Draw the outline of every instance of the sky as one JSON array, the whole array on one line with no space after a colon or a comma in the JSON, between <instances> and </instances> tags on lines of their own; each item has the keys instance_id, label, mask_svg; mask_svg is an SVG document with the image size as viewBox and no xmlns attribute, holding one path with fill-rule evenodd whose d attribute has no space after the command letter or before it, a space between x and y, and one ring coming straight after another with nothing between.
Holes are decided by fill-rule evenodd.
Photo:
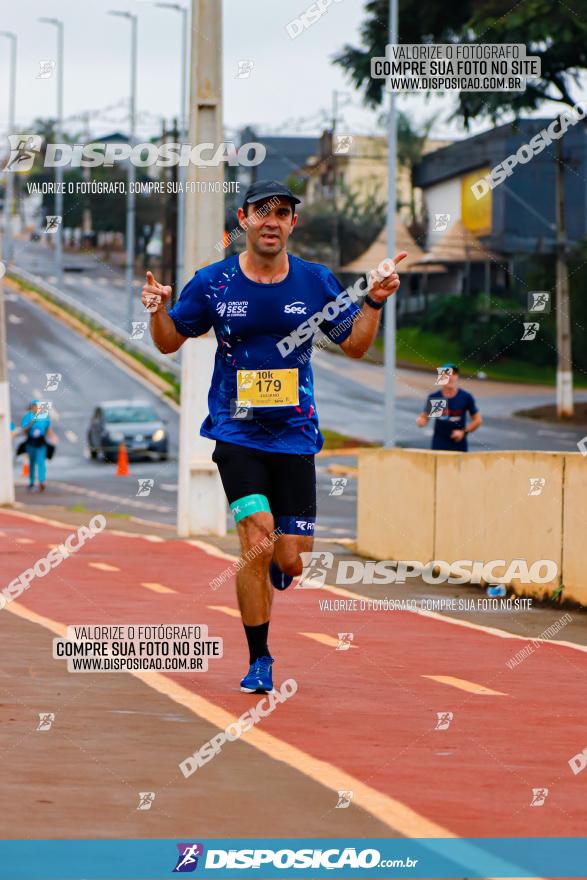
<instances>
[{"instance_id":1,"label":"sky","mask_svg":"<svg viewBox=\"0 0 587 880\"><path fill-rule=\"evenodd\" d=\"M3 8L1 28L18 34L18 52L16 116L19 129L30 131L34 117L56 115L56 78L39 79L40 61L55 59L56 29L38 21L39 16L59 17L65 25L64 78L64 115L69 133L81 132L86 123L81 115L88 112L92 137L125 128L129 87L130 22L107 15L109 8L138 14L138 79L137 98L139 138L159 134L163 117L168 121L179 112L180 78L180 15L173 10L157 8L147 0L21 0ZM366 109L343 69L332 64L332 57L348 42L358 44L359 27L364 16L364 0L334 0L320 19L293 40L285 27L308 8L310 0L216 0L223 5L223 28L224 126L230 134L248 123L259 133L318 135L329 123L334 89L341 93L339 131L354 134L383 133L377 123L378 113ZM433 117L432 137L455 139L466 135L461 126L449 119L455 105L455 94L446 93L427 102L423 96L401 97L397 106L407 112L416 128ZM6 133L8 112L8 40L0 37L0 131ZM239 61L253 61L250 77L237 78ZM485 120L473 125L474 133L490 127ZM539 115L552 115L556 105L545 106Z\"/></svg>"}]
</instances>

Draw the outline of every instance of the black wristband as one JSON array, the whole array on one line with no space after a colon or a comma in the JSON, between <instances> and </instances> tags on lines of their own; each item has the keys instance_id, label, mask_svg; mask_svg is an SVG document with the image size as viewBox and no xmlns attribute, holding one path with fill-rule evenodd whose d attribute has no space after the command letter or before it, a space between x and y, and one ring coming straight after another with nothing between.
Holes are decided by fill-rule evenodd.
<instances>
[{"instance_id":1,"label":"black wristband","mask_svg":"<svg viewBox=\"0 0 587 880\"><path fill-rule=\"evenodd\" d=\"M385 303L385 299L379 302L374 300L367 294L365 297L364 302L372 308L376 310L379 310L383 308Z\"/></svg>"}]
</instances>

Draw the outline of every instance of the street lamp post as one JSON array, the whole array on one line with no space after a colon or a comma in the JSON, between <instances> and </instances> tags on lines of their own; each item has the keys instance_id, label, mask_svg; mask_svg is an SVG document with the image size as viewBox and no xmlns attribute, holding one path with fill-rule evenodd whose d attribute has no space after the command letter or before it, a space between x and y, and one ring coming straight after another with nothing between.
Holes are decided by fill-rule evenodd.
<instances>
[{"instance_id":1,"label":"street lamp post","mask_svg":"<svg viewBox=\"0 0 587 880\"><path fill-rule=\"evenodd\" d=\"M56 143L61 143L63 139L63 86L64 82L63 71L63 22L58 19L41 17L38 21L57 27L57 57L56 61L57 79L57 120L55 132ZM55 172L56 193L55 198L55 212L59 219L55 234L55 268L57 279L57 284L61 284L63 279L63 256L62 252L63 244L63 169L62 165L56 165Z\"/></svg>"},{"instance_id":2,"label":"street lamp post","mask_svg":"<svg viewBox=\"0 0 587 880\"><path fill-rule=\"evenodd\" d=\"M397 432L396 417L396 295L387 298L385 309L384 343L384 445L391 448L395 445ZM392 259L395 252L396 191L396 143L397 139L395 94L391 91L389 99L388 128L388 195L387 218L387 254ZM398 22L398 9L397 0L390 0L389 15L389 44L397 44Z\"/></svg>"},{"instance_id":3,"label":"street lamp post","mask_svg":"<svg viewBox=\"0 0 587 880\"><path fill-rule=\"evenodd\" d=\"M135 179L135 168L133 162L129 159L128 170L128 184L126 222L126 274L127 296L127 321L129 334L132 327L132 321L134 310L134 274L135 252L135 194L134 189ZM137 15L122 11L108 11L110 15L128 19L131 25L130 80L129 118L129 142L132 148L135 143L136 113L137 47Z\"/></svg>"},{"instance_id":4,"label":"street lamp post","mask_svg":"<svg viewBox=\"0 0 587 880\"><path fill-rule=\"evenodd\" d=\"M14 504L14 487L12 461L11 422L9 384L7 370L4 294L2 279L6 268L0 265L0 472L4 475L0 481L0 504ZM4 214L4 230L2 251L3 261L7 263L12 257L12 224L13 172L7 170L6 177ZM0 35L9 38L11 42L9 109L8 134L14 133L15 119L16 59L17 38L14 33L2 31Z\"/></svg>"},{"instance_id":5,"label":"street lamp post","mask_svg":"<svg viewBox=\"0 0 587 880\"><path fill-rule=\"evenodd\" d=\"M2 257L6 264L13 258L12 223L14 190L14 178L12 172L7 171L6 176L4 208L4 227ZM16 72L17 38L16 34L6 31L0 31L0 36L4 36L11 40L10 66L9 95L8 134L14 134L15 122Z\"/></svg>"},{"instance_id":6,"label":"street lamp post","mask_svg":"<svg viewBox=\"0 0 587 880\"><path fill-rule=\"evenodd\" d=\"M154 6L170 9L181 13L182 17L181 46L181 68L179 132L180 142L185 143L187 136L186 126L187 110L186 104L187 86L189 72L187 66L187 43L188 9L178 3L156 2ZM186 168L180 165L178 169L178 175L179 191L177 197L177 216L175 290L177 294L183 286L184 276L185 209L185 198Z\"/></svg>"}]
</instances>

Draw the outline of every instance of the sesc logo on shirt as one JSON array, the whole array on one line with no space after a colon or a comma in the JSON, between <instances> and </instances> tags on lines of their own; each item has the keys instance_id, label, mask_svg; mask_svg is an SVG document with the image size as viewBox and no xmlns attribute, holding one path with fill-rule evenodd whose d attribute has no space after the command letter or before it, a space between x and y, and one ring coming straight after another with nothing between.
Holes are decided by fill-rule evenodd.
<instances>
[{"instance_id":1,"label":"sesc logo on shirt","mask_svg":"<svg viewBox=\"0 0 587 880\"><path fill-rule=\"evenodd\" d=\"M284 306L284 313L288 314L305 315L307 312L307 308L306 304L300 301L295 302L291 303Z\"/></svg>"},{"instance_id":2,"label":"sesc logo on shirt","mask_svg":"<svg viewBox=\"0 0 587 880\"><path fill-rule=\"evenodd\" d=\"M245 301L232 301L228 303L226 315L228 318L247 317L248 301L244 300Z\"/></svg>"}]
</instances>

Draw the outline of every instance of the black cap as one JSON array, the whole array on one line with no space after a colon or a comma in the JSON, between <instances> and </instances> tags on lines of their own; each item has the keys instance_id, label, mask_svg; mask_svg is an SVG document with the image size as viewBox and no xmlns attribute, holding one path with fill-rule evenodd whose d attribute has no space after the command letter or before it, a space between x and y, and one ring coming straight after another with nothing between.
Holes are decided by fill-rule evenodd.
<instances>
[{"instance_id":1,"label":"black cap","mask_svg":"<svg viewBox=\"0 0 587 880\"><path fill-rule=\"evenodd\" d=\"M249 204L258 202L276 196L287 198L292 204L292 209L301 202L285 184L272 180L261 180L251 185L247 190L244 196L243 207Z\"/></svg>"}]
</instances>

